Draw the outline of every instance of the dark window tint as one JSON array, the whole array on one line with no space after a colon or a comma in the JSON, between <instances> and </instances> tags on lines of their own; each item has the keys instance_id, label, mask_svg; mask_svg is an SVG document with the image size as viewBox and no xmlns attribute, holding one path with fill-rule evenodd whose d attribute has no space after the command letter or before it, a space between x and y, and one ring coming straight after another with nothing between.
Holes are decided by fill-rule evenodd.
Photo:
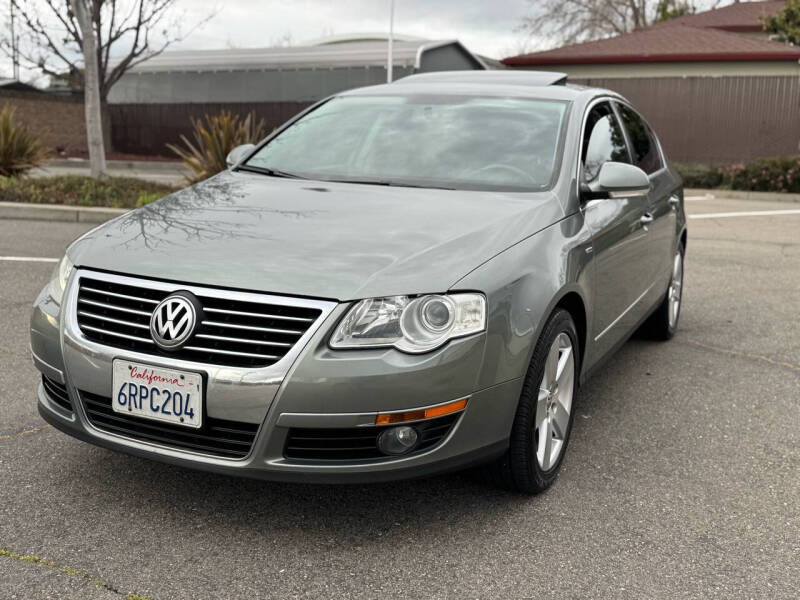
<instances>
[{"instance_id":1,"label":"dark window tint","mask_svg":"<svg viewBox=\"0 0 800 600\"><path fill-rule=\"evenodd\" d=\"M651 130L638 114L625 105L618 104L620 114L631 143L633 156L633 163L650 175L662 167L656 141Z\"/></svg>"},{"instance_id":2,"label":"dark window tint","mask_svg":"<svg viewBox=\"0 0 800 600\"><path fill-rule=\"evenodd\" d=\"M583 142L584 146L582 154L583 160L584 180L588 183L596 179L603 164L610 161L630 163L630 160L622 132L616 117L609 103L603 102L592 108L587 118L586 128Z\"/></svg>"}]
</instances>

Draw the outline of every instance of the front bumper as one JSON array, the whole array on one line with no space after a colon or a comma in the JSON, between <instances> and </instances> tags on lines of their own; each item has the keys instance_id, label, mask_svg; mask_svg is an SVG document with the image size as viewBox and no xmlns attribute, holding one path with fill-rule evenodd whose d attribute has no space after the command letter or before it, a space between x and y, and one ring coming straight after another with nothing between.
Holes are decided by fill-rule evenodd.
<instances>
[{"instance_id":1,"label":"front bumper","mask_svg":"<svg viewBox=\"0 0 800 600\"><path fill-rule=\"evenodd\" d=\"M315 482L368 482L417 477L460 468L497 456L505 450L521 387L520 378L479 390L475 390L485 350L485 334L457 340L430 354L411 356L392 349L348 351L333 351L326 345L329 332L349 306L333 304L289 358L267 369L221 368L113 348L91 342L83 336L74 318L77 274L72 275L62 310L44 293L37 299L31 323L31 350L35 364L44 375L66 387L73 408L70 412L51 400L40 384L38 394L39 413L53 426L77 438L104 447L173 464L222 473L273 480ZM94 426L88 417L82 393L111 396L111 360L119 358L204 373L207 381L206 410L209 416L259 425L249 453L242 459L224 458L113 433ZM284 451L290 428L348 428L372 425L378 412L400 411L439 404L469 396L467 405L442 441L428 450L407 456L365 460L316 460L287 458Z\"/></svg>"}]
</instances>

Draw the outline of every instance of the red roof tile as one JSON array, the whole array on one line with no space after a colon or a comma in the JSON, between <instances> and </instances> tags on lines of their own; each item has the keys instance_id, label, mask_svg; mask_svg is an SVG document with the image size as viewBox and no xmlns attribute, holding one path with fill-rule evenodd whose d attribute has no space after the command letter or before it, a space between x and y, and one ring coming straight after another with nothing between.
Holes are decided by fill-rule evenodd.
<instances>
[{"instance_id":1,"label":"red roof tile","mask_svg":"<svg viewBox=\"0 0 800 600\"><path fill-rule=\"evenodd\" d=\"M676 18L659 25L666 26L674 24L682 24L695 27L712 28L734 31L760 31L762 27L762 22L765 17L772 16L778 13L785 6L785 0L769 0L757 2L738 2L721 8Z\"/></svg>"},{"instance_id":2,"label":"red roof tile","mask_svg":"<svg viewBox=\"0 0 800 600\"><path fill-rule=\"evenodd\" d=\"M733 61L752 60L800 60L800 48L755 37L751 37L714 29L707 29L672 23L668 26L664 25L636 31L617 37L566 46L551 50L506 58L502 62L508 66L525 66L565 64L585 64L637 62Z\"/></svg>"}]
</instances>

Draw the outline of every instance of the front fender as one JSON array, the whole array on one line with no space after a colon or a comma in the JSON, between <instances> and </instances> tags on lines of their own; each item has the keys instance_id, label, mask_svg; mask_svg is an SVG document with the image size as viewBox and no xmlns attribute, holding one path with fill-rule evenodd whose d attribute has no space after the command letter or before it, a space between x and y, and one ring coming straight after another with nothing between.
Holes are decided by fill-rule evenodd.
<instances>
[{"instance_id":1,"label":"front fender","mask_svg":"<svg viewBox=\"0 0 800 600\"><path fill-rule=\"evenodd\" d=\"M485 355L478 381L478 389L502 383L525 375L536 343L547 319L564 296L571 292L578 294L586 308L592 306L590 256L585 249L591 245L590 234L584 223L583 213L577 212L511 247L475 269L452 286L452 290L483 290L487 297L487 335ZM587 320L589 324L591 311L587 310Z\"/></svg>"}]
</instances>

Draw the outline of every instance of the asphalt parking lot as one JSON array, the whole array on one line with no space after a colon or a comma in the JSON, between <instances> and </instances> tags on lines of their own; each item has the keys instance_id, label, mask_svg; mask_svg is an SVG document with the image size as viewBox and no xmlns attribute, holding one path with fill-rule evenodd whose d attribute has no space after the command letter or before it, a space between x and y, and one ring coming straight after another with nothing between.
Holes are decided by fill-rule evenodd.
<instances>
[{"instance_id":1,"label":"asphalt parking lot","mask_svg":"<svg viewBox=\"0 0 800 600\"><path fill-rule=\"evenodd\" d=\"M193 598L395 597L478 598L797 598L800 570L800 213L691 219L689 233L685 294L680 333L669 344L633 339L583 388L564 470L553 488L539 497L522 497L488 488L463 474L381 485L317 486L264 483L189 471L118 454L78 442L45 425L35 410L37 374L28 357L27 324L31 303L48 278L54 263L0 260L0 598L120 598L131 592L157 600ZM0 257L60 257L68 242L91 225L0 220ZM691 215L799 209L797 204L700 199L686 201Z\"/></svg>"}]
</instances>

